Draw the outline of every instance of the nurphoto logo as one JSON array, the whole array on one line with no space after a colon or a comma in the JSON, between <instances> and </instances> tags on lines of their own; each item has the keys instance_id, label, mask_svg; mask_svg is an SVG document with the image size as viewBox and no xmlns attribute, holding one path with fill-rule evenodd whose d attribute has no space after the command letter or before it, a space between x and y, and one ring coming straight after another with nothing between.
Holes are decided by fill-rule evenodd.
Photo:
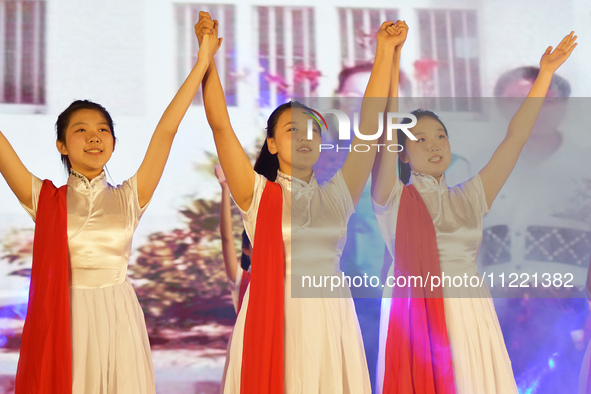
<instances>
[{"instance_id":1,"label":"nurphoto logo","mask_svg":"<svg viewBox=\"0 0 591 394\"><path fill-rule=\"evenodd\" d=\"M408 130L417 124L417 119L413 114L407 113L392 113L388 112L386 118L386 137L387 141L392 141L393 134L398 129L405 133L409 139L416 141L418 139ZM347 146L342 146L331 144L320 144L320 151L327 150L353 150L357 152L366 152L370 150L372 146L377 146L378 152L383 147L392 152L399 152L403 150L402 146L398 144L350 144ZM321 111L325 114L331 114L335 115L338 123L338 141L351 141L351 122L348 115L343 111L335 109L328 109ZM384 119L383 112L378 113L378 119L379 125L376 133L368 135L362 134L359 130L359 112L353 113L353 131L360 140L367 141L376 140L381 137L384 130ZM328 125L322 114L312 109L313 113L305 112L313 118L307 120L307 135L308 139L313 139L313 124L314 120L322 129L322 122L326 130L328 130ZM409 123L398 123L405 118L411 119ZM393 119L398 119L396 124Z\"/></svg>"}]
</instances>

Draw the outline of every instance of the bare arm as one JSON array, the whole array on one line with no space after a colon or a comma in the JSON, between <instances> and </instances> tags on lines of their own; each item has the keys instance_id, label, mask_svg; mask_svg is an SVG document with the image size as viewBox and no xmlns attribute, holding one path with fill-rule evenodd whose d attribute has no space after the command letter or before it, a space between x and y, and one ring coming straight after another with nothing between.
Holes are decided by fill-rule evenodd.
<instances>
[{"instance_id":1,"label":"bare arm","mask_svg":"<svg viewBox=\"0 0 591 394\"><path fill-rule=\"evenodd\" d=\"M394 185L398 178L396 171L398 153L388 151L383 147L377 152L376 157L372 170L372 199L380 205L384 205ZM395 48L394 59L391 69L391 73L389 95L388 103L386 108L388 112L394 113L398 112L399 104L398 96L399 84L399 65L401 57L401 52L404 41ZM397 134L395 130L392 134L392 139L388 141L384 132L377 143L385 146L397 144ZM407 36L408 28L404 22L399 28L404 29L403 35ZM385 119L384 124L387 124Z\"/></svg>"},{"instance_id":2,"label":"bare arm","mask_svg":"<svg viewBox=\"0 0 591 394\"><path fill-rule=\"evenodd\" d=\"M396 46L403 42L406 36L399 27L391 22L384 22L377 33L377 48L373 66L362 104L360 116L359 132L365 135L371 135L377 132L379 124L379 113L385 110L390 86L393 60ZM372 140L363 140L355 136L350 145L365 144L370 146L370 150L366 152L358 152L352 149L349 153L342 169L342 173L354 203L356 205L360 199L375 160L377 138Z\"/></svg>"},{"instance_id":3,"label":"bare arm","mask_svg":"<svg viewBox=\"0 0 591 394\"><path fill-rule=\"evenodd\" d=\"M0 172L13 192L21 203L31 209L33 208L32 199L32 186L31 175L18 156L4 135L0 131Z\"/></svg>"},{"instance_id":4,"label":"bare arm","mask_svg":"<svg viewBox=\"0 0 591 394\"><path fill-rule=\"evenodd\" d=\"M172 143L181 122L197 91L212 58L220 43L212 30L204 39L205 44L201 45L198 55L198 61L163 114L154 132L143 161L137 173L138 194L140 206L144 206L151 198L160 180L171 149Z\"/></svg>"},{"instance_id":5,"label":"bare arm","mask_svg":"<svg viewBox=\"0 0 591 394\"><path fill-rule=\"evenodd\" d=\"M567 34L553 52L551 47L547 48L540 62L540 71L527 97L509 124L506 136L497 149L488 163L480 172L487 203L489 208L512 171L525 144L529 137L543 103L543 99L546 95L553 75L556 70L570 55L576 46L574 32Z\"/></svg>"},{"instance_id":6,"label":"bare arm","mask_svg":"<svg viewBox=\"0 0 591 394\"><path fill-rule=\"evenodd\" d=\"M203 80L203 93L204 103L207 119L212 131L219 159L235 202L244 211L248 210L252 201L254 188L255 174L251 163L234 132L229 117L224 93L214 61L212 60ZM199 23L206 24L213 23L217 31L217 21L211 21L208 13L201 12Z\"/></svg>"},{"instance_id":7,"label":"bare arm","mask_svg":"<svg viewBox=\"0 0 591 394\"><path fill-rule=\"evenodd\" d=\"M230 281L234 282L236 278L238 263L234 241L234 235L232 229L231 198L229 188L223 172L220 167L216 165L215 172L222 189L222 195L220 211L220 232L222 243L222 252L224 260L224 266L226 274Z\"/></svg>"}]
</instances>

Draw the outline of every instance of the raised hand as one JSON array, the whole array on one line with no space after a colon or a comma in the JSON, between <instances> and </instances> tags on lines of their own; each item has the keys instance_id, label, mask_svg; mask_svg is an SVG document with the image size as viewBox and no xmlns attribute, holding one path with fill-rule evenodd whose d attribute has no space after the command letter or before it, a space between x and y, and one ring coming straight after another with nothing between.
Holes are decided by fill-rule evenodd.
<instances>
[{"instance_id":1,"label":"raised hand","mask_svg":"<svg viewBox=\"0 0 591 394\"><path fill-rule=\"evenodd\" d=\"M199 19L195 27L195 33L197 37L199 45L201 46L203 39L204 35L209 34L214 28L214 23L209 13L208 12L200 11L199 15Z\"/></svg>"},{"instance_id":2,"label":"raised hand","mask_svg":"<svg viewBox=\"0 0 591 394\"><path fill-rule=\"evenodd\" d=\"M398 21L395 23L391 21L383 22L376 35L377 42L378 46L383 45L391 46L395 48L402 45L406 39L408 30L408 27L404 21Z\"/></svg>"},{"instance_id":3,"label":"raised hand","mask_svg":"<svg viewBox=\"0 0 591 394\"><path fill-rule=\"evenodd\" d=\"M547 48L540 61L540 70L544 70L552 72L556 71L568 58L577 45L576 41L577 37L572 31L571 33L564 37L557 47L553 50L551 45Z\"/></svg>"},{"instance_id":4,"label":"raised hand","mask_svg":"<svg viewBox=\"0 0 591 394\"><path fill-rule=\"evenodd\" d=\"M208 12L201 11L199 15L199 20L195 26L195 33L197 37L200 48L199 50L199 54L206 54L211 57L215 54L221 45L223 38L218 38L218 20L212 20Z\"/></svg>"},{"instance_id":5,"label":"raised hand","mask_svg":"<svg viewBox=\"0 0 591 394\"><path fill-rule=\"evenodd\" d=\"M401 41L396 45L397 49L400 49L403 45L407 37L408 29L408 27L405 21L402 21L398 20L388 31L388 33L392 34L391 32L393 29L393 35L397 37L397 39Z\"/></svg>"}]
</instances>

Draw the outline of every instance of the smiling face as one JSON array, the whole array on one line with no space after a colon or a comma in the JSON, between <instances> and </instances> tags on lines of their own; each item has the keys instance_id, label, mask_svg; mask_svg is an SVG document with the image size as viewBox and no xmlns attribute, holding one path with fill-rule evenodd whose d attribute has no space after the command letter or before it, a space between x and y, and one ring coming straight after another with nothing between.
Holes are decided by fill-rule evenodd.
<instances>
[{"instance_id":1,"label":"smiling face","mask_svg":"<svg viewBox=\"0 0 591 394\"><path fill-rule=\"evenodd\" d=\"M56 141L57 148L62 155L67 155L72 168L90 180L99 175L110 158L114 149L114 138L109 124L101 112L97 110L87 109L80 109L73 113L70 118L69 122L65 131L65 141Z\"/></svg>"},{"instance_id":2,"label":"smiling face","mask_svg":"<svg viewBox=\"0 0 591 394\"><path fill-rule=\"evenodd\" d=\"M429 116L425 116L418 119L416 126L410 129L411 133L417 138L417 142L407 138L404 149L400 154L400 158L404 163L408 163L413 171L433 176L439 181L441 177L450 165L451 159L451 152L448 137L442 124L437 120Z\"/></svg>"},{"instance_id":3,"label":"smiling face","mask_svg":"<svg viewBox=\"0 0 591 394\"><path fill-rule=\"evenodd\" d=\"M277 154L280 168L283 173L308 181L312 174L312 167L319 158L321 138L319 126L309 115L305 114L306 110L298 107L291 109L287 109L279 116L273 137L267 138L268 147L271 154ZM313 137L309 140L307 136L308 119L312 119L313 123Z\"/></svg>"}]
</instances>

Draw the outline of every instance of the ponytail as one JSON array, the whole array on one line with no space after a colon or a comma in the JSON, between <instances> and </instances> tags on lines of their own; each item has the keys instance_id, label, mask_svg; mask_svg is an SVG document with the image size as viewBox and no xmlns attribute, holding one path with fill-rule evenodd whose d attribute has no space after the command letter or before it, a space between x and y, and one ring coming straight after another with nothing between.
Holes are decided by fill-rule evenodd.
<instances>
[{"instance_id":1,"label":"ponytail","mask_svg":"<svg viewBox=\"0 0 591 394\"><path fill-rule=\"evenodd\" d=\"M411 171L410 166L408 163L404 163L398 156L398 167L399 177L400 179L405 185L409 183L410 179Z\"/></svg>"},{"instance_id":2,"label":"ponytail","mask_svg":"<svg viewBox=\"0 0 591 394\"><path fill-rule=\"evenodd\" d=\"M261 175L265 176L269 181L276 181L277 172L279 169L279 163L278 159L276 155L271 154L268 148L267 140L265 139L264 143L261 149L256 161L254 165L254 170Z\"/></svg>"}]
</instances>

